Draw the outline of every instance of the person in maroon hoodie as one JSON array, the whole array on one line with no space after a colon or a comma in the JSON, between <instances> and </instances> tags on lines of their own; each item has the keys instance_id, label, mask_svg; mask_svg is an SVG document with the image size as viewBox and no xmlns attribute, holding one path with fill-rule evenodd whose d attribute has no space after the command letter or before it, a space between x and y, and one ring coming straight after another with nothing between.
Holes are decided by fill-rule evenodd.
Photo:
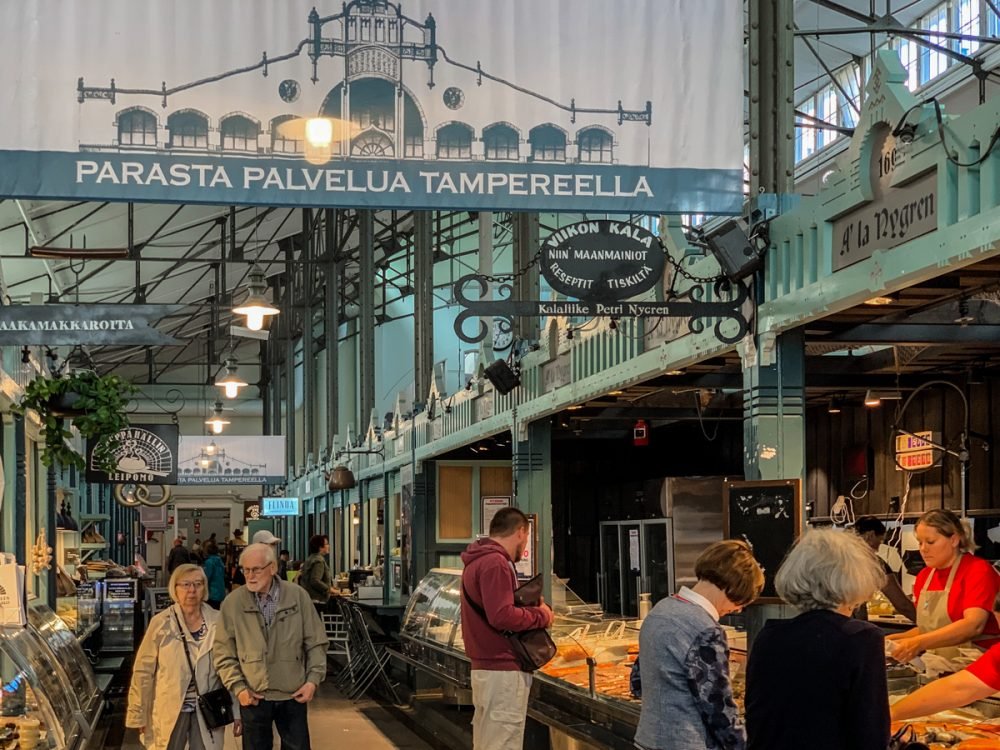
<instances>
[{"instance_id":1,"label":"person in maroon hoodie","mask_svg":"<svg viewBox=\"0 0 1000 750\"><path fill-rule=\"evenodd\" d=\"M522 672L507 639L499 631L516 632L549 627L552 621L552 611L542 600L538 606L517 606L514 602L514 591L517 586L514 562L521 559L528 540L529 526L527 517L518 508L501 509L490 522L489 537L470 544L461 556L463 563L461 624L465 650L472 666L471 681L474 708L473 727L474 750L521 750L532 674ZM468 596L488 616L485 621L466 600Z\"/></svg>"}]
</instances>

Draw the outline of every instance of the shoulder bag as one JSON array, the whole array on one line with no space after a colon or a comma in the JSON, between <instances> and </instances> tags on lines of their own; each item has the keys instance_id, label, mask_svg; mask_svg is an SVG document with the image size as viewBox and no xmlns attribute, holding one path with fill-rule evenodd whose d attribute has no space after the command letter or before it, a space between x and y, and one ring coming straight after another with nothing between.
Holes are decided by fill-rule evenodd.
<instances>
[{"instance_id":1,"label":"shoulder bag","mask_svg":"<svg viewBox=\"0 0 1000 750\"><path fill-rule=\"evenodd\" d=\"M916 732L911 725L907 724L902 727L891 737L888 750L929 750L928 745L918 741Z\"/></svg>"},{"instance_id":2,"label":"shoulder bag","mask_svg":"<svg viewBox=\"0 0 1000 750\"><path fill-rule=\"evenodd\" d=\"M547 630L542 628L518 632L502 631L494 627L490 622L483 607L472 600L463 583L462 590L464 598L475 613L490 627L505 638L510 645L521 671L529 673L533 672L545 665L555 656L557 651L556 646ZM518 594L515 590L515 603L518 599Z\"/></svg>"},{"instance_id":3,"label":"shoulder bag","mask_svg":"<svg viewBox=\"0 0 1000 750\"><path fill-rule=\"evenodd\" d=\"M232 696L225 687L219 688L202 694L198 688L195 670L190 655L185 630L181 624L175 609L172 613L178 626L186 658L191 672L197 699L198 706L207 727L211 730L219 729L233 723L234 719L232 705Z\"/></svg>"}]
</instances>

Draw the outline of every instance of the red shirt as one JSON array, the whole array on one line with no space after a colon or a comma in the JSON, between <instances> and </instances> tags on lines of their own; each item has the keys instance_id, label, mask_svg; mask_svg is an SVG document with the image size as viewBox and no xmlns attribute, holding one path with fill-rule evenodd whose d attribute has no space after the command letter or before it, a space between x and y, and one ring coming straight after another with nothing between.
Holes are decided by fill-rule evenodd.
<instances>
[{"instance_id":1,"label":"red shirt","mask_svg":"<svg viewBox=\"0 0 1000 750\"><path fill-rule=\"evenodd\" d=\"M1000 645L992 647L980 658L967 668L967 671L995 690L1000 692Z\"/></svg>"},{"instance_id":2,"label":"red shirt","mask_svg":"<svg viewBox=\"0 0 1000 750\"><path fill-rule=\"evenodd\" d=\"M981 640L976 645L986 648L1000 642L1000 626L993 614L994 602L1000 589L1000 576L987 561L971 554L963 554L958 562L959 566L948 599L948 613L953 623L962 619L965 609L979 608L991 613L981 636L997 636L997 638ZM914 587L914 600L919 612L919 598L929 575L934 572L928 591L943 591L951 569L937 570L927 567L918 573Z\"/></svg>"}]
</instances>

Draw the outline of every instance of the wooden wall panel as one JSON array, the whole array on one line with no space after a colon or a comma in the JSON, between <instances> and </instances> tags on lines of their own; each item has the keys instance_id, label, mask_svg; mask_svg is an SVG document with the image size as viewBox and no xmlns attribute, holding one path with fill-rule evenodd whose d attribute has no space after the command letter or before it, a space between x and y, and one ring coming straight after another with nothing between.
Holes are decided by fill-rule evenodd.
<instances>
[{"instance_id":1,"label":"wooden wall panel","mask_svg":"<svg viewBox=\"0 0 1000 750\"><path fill-rule=\"evenodd\" d=\"M508 466L480 466L480 496L513 496L512 469Z\"/></svg>"},{"instance_id":2,"label":"wooden wall panel","mask_svg":"<svg viewBox=\"0 0 1000 750\"><path fill-rule=\"evenodd\" d=\"M858 404L846 406L839 415L828 414L826 406L811 408L807 414L806 446L807 450L806 501L813 505L813 517L827 517L838 495L849 495L854 483L844 475L843 454L855 444L868 444L874 449L874 475L867 494L854 500L855 515L895 513L894 499L904 497L904 473L896 470L892 452L892 426L903 403L888 401L873 410ZM972 510L1000 509L1000 499L993 496L1000 470L1000 383L990 380L986 384L966 386L970 403L970 430L990 442L991 450L984 452L981 439L970 441L967 507ZM945 442L956 448L963 421L961 398L952 389L932 388L917 398L905 413L903 427L914 432L930 429L941 433ZM908 516L939 507L959 509L961 505L961 475L958 460L948 456L941 466L912 476L907 509ZM855 494L862 495L866 487L860 486Z\"/></svg>"},{"instance_id":3,"label":"wooden wall panel","mask_svg":"<svg viewBox=\"0 0 1000 750\"><path fill-rule=\"evenodd\" d=\"M464 540L471 539L473 535L473 499L472 495L473 473L473 466L451 466L443 465L439 467L438 482L438 539L443 540Z\"/></svg>"}]
</instances>

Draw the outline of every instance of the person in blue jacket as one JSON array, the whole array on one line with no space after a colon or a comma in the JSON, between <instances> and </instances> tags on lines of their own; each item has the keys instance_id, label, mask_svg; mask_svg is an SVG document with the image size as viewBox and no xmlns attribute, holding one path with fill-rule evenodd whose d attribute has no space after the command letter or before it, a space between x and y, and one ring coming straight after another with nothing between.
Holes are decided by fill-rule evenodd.
<instances>
[{"instance_id":1,"label":"person in blue jacket","mask_svg":"<svg viewBox=\"0 0 1000 750\"><path fill-rule=\"evenodd\" d=\"M203 566L208 582L208 594L207 603L216 610L220 608L222 600L226 597L224 564L220 555L217 544L209 540L204 547L205 561Z\"/></svg>"}]
</instances>

